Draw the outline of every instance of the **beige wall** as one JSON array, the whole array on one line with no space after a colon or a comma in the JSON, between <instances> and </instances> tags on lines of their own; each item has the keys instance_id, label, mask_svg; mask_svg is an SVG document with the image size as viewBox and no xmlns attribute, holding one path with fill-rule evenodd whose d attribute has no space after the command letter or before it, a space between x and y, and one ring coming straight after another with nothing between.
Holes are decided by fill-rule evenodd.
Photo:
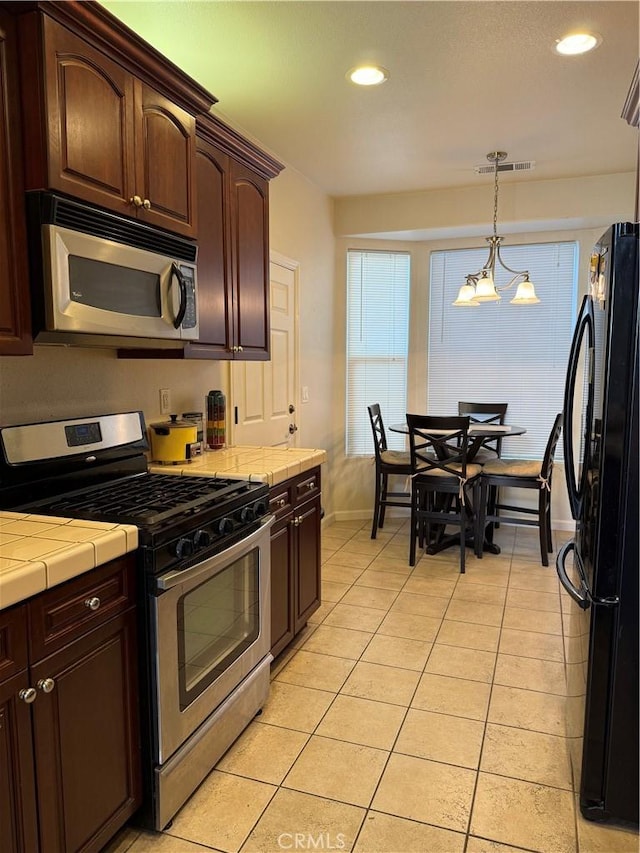
<instances>
[{"instance_id":1,"label":"beige wall","mask_svg":"<svg viewBox=\"0 0 640 853\"><path fill-rule=\"evenodd\" d=\"M327 514L332 511L332 488L334 477L329 475L333 468L335 453L342 445L334 433L331 416L335 399L341 399L341 388L334 386L333 360L335 351L342 343L334 327L335 298L334 280L335 241L333 235L332 202L320 189L292 168L287 168L270 185L270 245L273 250L299 263L299 385L309 388L309 403L300 403L297 414L298 446L326 449L329 462L323 468L323 505Z\"/></svg>"}]
</instances>

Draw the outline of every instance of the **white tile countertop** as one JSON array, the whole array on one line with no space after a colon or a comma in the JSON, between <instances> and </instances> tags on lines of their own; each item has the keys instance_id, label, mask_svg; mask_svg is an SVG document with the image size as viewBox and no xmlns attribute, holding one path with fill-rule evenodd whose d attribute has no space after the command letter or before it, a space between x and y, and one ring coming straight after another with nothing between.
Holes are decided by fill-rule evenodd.
<instances>
[{"instance_id":1,"label":"white tile countertop","mask_svg":"<svg viewBox=\"0 0 640 853\"><path fill-rule=\"evenodd\" d=\"M138 529L133 525L76 520L41 515L2 511L0 515L0 610L132 551L138 547Z\"/></svg>"},{"instance_id":2,"label":"white tile countertop","mask_svg":"<svg viewBox=\"0 0 640 853\"><path fill-rule=\"evenodd\" d=\"M168 473L183 475L220 477L265 482L272 486L326 462L326 451L319 449L289 448L246 446L234 446L219 450L209 450L189 463L165 464L149 463L149 470L155 473Z\"/></svg>"}]
</instances>

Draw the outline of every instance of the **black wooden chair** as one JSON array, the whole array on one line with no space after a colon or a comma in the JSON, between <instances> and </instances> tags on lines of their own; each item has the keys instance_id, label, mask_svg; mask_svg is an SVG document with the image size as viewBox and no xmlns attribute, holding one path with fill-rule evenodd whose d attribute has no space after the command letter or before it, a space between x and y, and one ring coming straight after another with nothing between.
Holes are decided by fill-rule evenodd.
<instances>
[{"instance_id":1,"label":"black wooden chair","mask_svg":"<svg viewBox=\"0 0 640 853\"><path fill-rule=\"evenodd\" d=\"M372 529L371 538L375 540L378 527L383 529L386 507L390 506L410 508L411 504L410 492L388 491L388 476L410 476L412 472L410 454L403 451L389 450L387 446L386 435L379 404L367 406L372 429L375 454L375 476L376 480Z\"/></svg>"},{"instance_id":2,"label":"black wooden chair","mask_svg":"<svg viewBox=\"0 0 640 853\"><path fill-rule=\"evenodd\" d=\"M542 460L521 460L499 459L485 464L482 469L478 525L480 535L489 524L485 537L491 542L492 536L491 526L497 521L539 527L540 549L542 565L549 566L548 554L552 552L551 509L551 484L555 451L560 436L562 424L562 412L555 419ZM537 490L539 494L537 509L526 507L497 503L492 511L488 505L489 489L498 487L516 488ZM501 511L535 515L535 519L504 515ZM482 557L482 551L476 555Z\"/></svg>"},{"instance_id":3,"label":"black wooden chair","mask_svg":"<svg viewBox=\"0 0 640 853\"><path fill-rule=\"evenodd\" d=\"M508 403L492 403L459 401L458 406L458 412L460 416L468 415L470 419L470 425L480 423L504 425ZM482 446L473 459L474 463L481 464L492 461L501 456L502 442L502 436L497 436L483 439Z\"/></svg>"},{"instance_id":4,"label":"black wooden chair","mask_svg":"<svg viewBox=\"0 0 640 853\"><path fill-rule=\"evenodd\" d=\"M477 536L475 510L478 503L481 466L474 463L467 464L467 450L469 417L448 417L407 414L412 471L412 490L409 564L415 566L417 540L426 545L428 553L434 553L453 543L453 537L445 535L445 525L457 525L460 551L460 572L465 573L465 554L467 537L473 536L475 548L483 546Z\"/></svg>"}]
</instances>

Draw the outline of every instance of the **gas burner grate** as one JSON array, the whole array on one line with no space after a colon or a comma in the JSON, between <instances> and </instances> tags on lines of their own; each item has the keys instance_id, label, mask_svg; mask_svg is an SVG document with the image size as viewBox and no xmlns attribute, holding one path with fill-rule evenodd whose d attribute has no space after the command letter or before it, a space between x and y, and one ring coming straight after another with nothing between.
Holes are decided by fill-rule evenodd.
<instances>
[{"instance_id":1,"label":"gas burner grate","mask_svg":"<svg viewBox=\"0 0 640 853\"><path fill-rule=\"evenodd\" d=\"M138 477L116 481L81 492L68 493L43 503L32 505L33 509L39 509L49 514L148 525L169 519L179 514L201 509L205 504L209 506L222 505L230 499L258 487L262 484L227 479L156 474L145 474Z\"/></svg>"}]
</instances>

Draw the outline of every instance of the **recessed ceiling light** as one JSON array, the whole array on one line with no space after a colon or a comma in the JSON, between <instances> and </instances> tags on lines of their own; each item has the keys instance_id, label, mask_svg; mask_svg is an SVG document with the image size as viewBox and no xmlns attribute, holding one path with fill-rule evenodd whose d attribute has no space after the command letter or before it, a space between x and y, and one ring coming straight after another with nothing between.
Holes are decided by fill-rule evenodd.
<instances>
[{"instance_id":1,"label":"recessed ceiling light","mask_svg":"<svg viewBox=\"0 0 640 853\"><path fill-rule=\"evenodd\" d=\"M383 67L375 65L367 65L354 68L347 72L347 78L357 85L366 86L373 86L381 84L389 78L389 72Z\"/></svg>"},{"instance_id":2,"label":"recessed ceiling light","mask_svg":"<svg viewBox=\"0 0 640 853\"><path fill-rule=\"evenodd\" d=\"M555 51L563 55L578 55L589 51L595 48L601 43L602 39L595 34L583 32L585 33L574 33L566 36L556 41Z\"/></svg>"}]
</instances>

